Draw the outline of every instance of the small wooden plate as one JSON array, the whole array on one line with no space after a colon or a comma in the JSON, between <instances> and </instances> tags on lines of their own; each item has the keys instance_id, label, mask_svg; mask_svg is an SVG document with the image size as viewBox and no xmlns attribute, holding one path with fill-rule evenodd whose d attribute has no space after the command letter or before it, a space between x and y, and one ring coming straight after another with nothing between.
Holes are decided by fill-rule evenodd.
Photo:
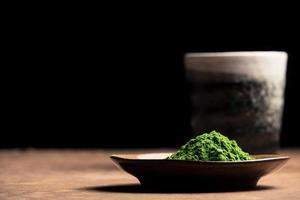
<instances>
[{"instance_id":1,"label":"small wooden plate","mask_svg":"<svg viewBox=\"0 0 300 200\"><path fill-rule=\"evenodd\" d=\"M258 181L262 176L266 175L283 166L290 157L275 155L251 155L255 159L247 161L193 161L171 160L166 160L167 155L168 157L172 153L151 153L149 154L132 154L112 155L111 158L120 168L137 178L143 186L158 187L206 187L210 188L215 187L229 188L236 187L255 187Z\"/></svg>"}]
</instances>

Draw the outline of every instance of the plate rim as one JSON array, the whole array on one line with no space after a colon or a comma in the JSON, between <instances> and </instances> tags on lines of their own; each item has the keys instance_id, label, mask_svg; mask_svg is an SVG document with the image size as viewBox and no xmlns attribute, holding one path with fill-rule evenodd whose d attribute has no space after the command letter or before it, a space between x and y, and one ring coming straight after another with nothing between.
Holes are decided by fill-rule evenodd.
<instances>
[{"instance_id":1,"label":"plate rim","mask_svg":"<svg viewBox=\"0 0 300 200\"><path fill-rule=\"evenodd\" d=\"M221 164L225 164L252 163L263 162L279 160L288 160L291 158L290 156L274 154L259 154L249 155L252 156L269 156L271 157L259 158L251 160L231 161L205 161L201 160L197 161L189 160L176 160L156 159L145 159L131 158L127 156L134 156L146 154L166 154L171 152L159 152L157 153L139 153L119 154L113 154L109 157L114 160L130 161L141 162L171 162L190 163L194 163Z\"/></svg>"}]
</instances>

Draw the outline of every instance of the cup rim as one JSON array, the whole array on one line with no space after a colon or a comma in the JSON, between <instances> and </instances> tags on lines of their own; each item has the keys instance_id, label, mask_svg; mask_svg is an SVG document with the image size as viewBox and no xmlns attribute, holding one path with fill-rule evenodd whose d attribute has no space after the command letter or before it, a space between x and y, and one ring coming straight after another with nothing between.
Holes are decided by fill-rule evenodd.
<instances>
[{"instance_id":1,"label":"cup rim","mask_svg":"<svg viewBox=\"0 0 300 200\"><path fill-rule=\"evenodd\" d=\"M189 52L185 54L185 57L188 58L206 57L210 58L208 57L257 57L276 56L282 56L287 57L287 52L283 51L230 51L226 52Z\"/></svg>"}]
</instances>

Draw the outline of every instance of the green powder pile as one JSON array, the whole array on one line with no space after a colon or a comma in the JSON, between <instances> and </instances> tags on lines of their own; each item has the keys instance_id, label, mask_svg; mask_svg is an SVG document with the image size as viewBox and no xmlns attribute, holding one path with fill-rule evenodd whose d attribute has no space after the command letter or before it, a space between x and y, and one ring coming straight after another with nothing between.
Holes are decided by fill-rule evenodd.
<instances>
[{"instance_id":1,"label":"green powder pile","mask_svg":"<svg viewBox=\"0 0 300 200\"><path fill-rule=\"evenodd\" d=\"M167 159L172 160L190 160L197 161L201 160L206 161L231 161L248 160L252 159L249 154L243 151L237 144L235 140L230 140L225 136L215 131L214 131L200 135L193 139L189 141L184 145L175 153L168 157Z\"/></svg>"}]
</instances>

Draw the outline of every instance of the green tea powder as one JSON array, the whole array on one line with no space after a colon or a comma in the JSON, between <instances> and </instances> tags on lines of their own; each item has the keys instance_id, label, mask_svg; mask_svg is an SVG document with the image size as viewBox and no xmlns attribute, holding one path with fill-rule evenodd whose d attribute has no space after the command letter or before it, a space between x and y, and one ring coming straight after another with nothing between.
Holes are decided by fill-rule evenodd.
<instances>
[{"instance_id":1,"label":"green tea powder","mask_svg":"<svg viewBox=\"0 0 300 200\"><path fill-rule=\"evenodd\" d=\"M189 141L184 145L176 152L166 159L173 160L188 160L197 161L201 160L206 161L231 161L250 160L252 159L249 154L243 151L237 144L235 140L230 140L225 136L215 131L208 133L204 133Z\"/></svg>"}]
</instances>

